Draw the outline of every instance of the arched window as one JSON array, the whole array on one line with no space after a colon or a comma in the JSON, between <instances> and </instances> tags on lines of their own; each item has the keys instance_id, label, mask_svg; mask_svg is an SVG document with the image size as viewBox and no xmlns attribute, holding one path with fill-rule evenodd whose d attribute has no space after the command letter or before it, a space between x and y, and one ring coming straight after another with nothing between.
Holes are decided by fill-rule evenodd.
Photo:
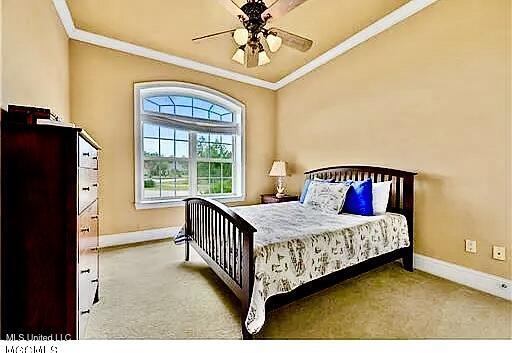
<instances>
[{"instance_id":1,"label":"arched window","mask_svg":"<svg viewBox=\"0 0 512 353\"><path fill-rule=\"evenodd\" d=\"M243 104L226 95L211 89L195 85L178 82L135 83L134 94L134 104L136 171L135 176L136 208L164 207L179 203L184 197L199 195L231 201L244 200L244 120L245 108Z\"/></svg>"}]
</instances>

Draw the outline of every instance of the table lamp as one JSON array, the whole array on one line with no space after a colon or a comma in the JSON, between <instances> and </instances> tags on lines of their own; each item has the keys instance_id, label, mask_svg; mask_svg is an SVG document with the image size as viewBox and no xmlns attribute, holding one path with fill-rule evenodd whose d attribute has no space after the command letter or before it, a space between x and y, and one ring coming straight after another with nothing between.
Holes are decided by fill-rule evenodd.
<instances>
[{"instance_id":1,"label":"table lamp","mask_svg":"<svg viewBox=\"0 0 512 353\"><path fill-rule=\"evenodd\" d=\"M285 191L286 187L285 184L284 179L287 175L286 161L274 161L271 169L268 176L277 177L277 190L276 197L281 197L285 196Z\"/></svg>"}]
</instances>

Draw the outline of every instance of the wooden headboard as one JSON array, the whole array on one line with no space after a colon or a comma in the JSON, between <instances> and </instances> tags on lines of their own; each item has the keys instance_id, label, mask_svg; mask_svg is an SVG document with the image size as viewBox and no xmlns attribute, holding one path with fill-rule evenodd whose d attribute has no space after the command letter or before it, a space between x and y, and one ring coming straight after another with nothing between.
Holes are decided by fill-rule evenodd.
<instances>
[{"instance_id":1,"label":"wooden headboard","mask_svg":"<svg viewBox=\"0 0 512 353\"><path fill-rule=\"evenodd\" d=\"M412 240L413 221L414 209L414 176L418 173L381 167L358 165L350 165L348 166L332 166L306 171L305 174L307 178L334 179L337 181L350 180L359 181L371 178L373 182L392 181L390 192L390 196L387 211L403 214L407 219L409 230L410 239Z\"/></svg>"}]
</instances>

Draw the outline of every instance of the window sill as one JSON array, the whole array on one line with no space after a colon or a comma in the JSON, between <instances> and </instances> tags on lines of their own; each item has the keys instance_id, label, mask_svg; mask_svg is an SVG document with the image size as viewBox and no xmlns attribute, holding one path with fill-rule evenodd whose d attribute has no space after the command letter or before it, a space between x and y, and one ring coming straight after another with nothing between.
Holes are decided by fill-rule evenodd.
<instances>
[{"instance_id":1,"label":"window sill","mask_svg":"<svg viewBox=\"0 0 512 353\"><path fill-rule=\"evenodd\" d=\"M140 201L135 203L135 207L137 210L142 209L153 209L162 208L183 207L185 202L181 199L176 199L174 200L170 200L160 201L162 200L154 201ZM236 202L245 201L245 195L231 195L229 196L207 197L223 203L232 202Z\"/></svg>"}]
</instances>

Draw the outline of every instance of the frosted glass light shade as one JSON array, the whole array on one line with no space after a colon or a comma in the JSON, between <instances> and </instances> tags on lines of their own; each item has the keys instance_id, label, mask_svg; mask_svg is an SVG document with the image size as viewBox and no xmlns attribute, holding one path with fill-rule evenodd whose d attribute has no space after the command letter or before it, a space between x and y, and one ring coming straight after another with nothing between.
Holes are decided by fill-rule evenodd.
<instances>
[{"instance_id":1,"label":"frosted glass light shade","mask_svg":"<svg viewBox=\"0 0 512 353\"><path fill-rule=\"evenodd\" d=\"M242 48L238 48L236 52L234 54L232 58L232 60L233 60L243 65L245 64L245 53L243 49Z\"/></svg>"},{"instance_id":2,"label":"frosted glass light shade","mask_svg":"<svg viewBox=\"0 0 512 353\"><path fill-rule=\"evenodd\" d=\"M235 30L233 34L234 41L239 45L243 45L247 44L249 36L247 29L243 28L239 28Z\"/></svg>"},{"instance_id":3,"label":"frosted glass light shade","mask_svg":"<svg viewBox=\"0 0 512 353\"><path fill-rule=\"evenodd\" d=\"M282 44L282 39L279 37L272 34L269 34L266 38L267 43L270 50L273 53L279 50Z\"/></svg>"},{"instance_id":4,"label":"frosted glass light shade","mask_svg":"<svg viewBox=\"0 0 512 353\"><path fill-rule=\"evenodd\" d=\"M269 173L269 177L270 176L284 177L287 176L287 163L284 161L274 161L271 169Z\"/></svg>"},{"instance_id":5,"label":"frosted glass light shade","mask_svg":"<svg viewBox=\"0 0 512 353\"><path fill-rule=\"evenodd\" d=\"M259 52L258 59L258 66L261 66L270 63L270 58L269 58L264 50L263 50Z\"/></svg>"}]
</instances>

